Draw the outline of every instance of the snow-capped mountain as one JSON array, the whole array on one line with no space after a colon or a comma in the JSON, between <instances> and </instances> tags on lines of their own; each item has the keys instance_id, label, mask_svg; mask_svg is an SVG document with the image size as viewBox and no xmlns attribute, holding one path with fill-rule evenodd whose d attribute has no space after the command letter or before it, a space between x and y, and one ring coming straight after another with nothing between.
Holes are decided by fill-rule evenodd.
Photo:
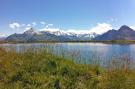
<instances>
[{"instance_id":1,"label":"snow-capped mountain","mask_svg":"<svg viewBox=\"0 0 135 89\"><path fill-rule=\"evenodd\" d=\"M59 31L41 31L43 32L47 32L51 34L53 34L57 36L71 36L82 37L86 37L93 38L99 34L94 33L96 32L86 33L77 33L73 32Z\"/></svg>"},{"instance_id":2,"label":"snow-capped mountain","mask_svg":"<svg viewBox=\"0 0 135 89\"><path fill-rule=\"evenodd\" d=\"M99 35L95 33L80 33L80 34L72 32L60 31L36 31L32 28L30 28L30 29L21 34L13 34L7 37L6 40L7 41L18 41L25 42L23 41L27 42L40 41L88 41L96 37L97 36Z\"/></svg>"},{"instance_id":3,"label":"snow-capped mountain","mask_svg":"<svg viewBox=\"0 0 135 89\"><path fill-rule=\"evenodd\" d=\"M38 33L32 28L30 28L30 29L24 32L23 34L31 35L36 34Z\"/></svg>"},{"instance_id":4,"label":"snow-capped mountain","mask_svg":"<svg viewBox=\"0 0 135 89\"><path fill-rule=\"evenodd\" d=\"M49 32L47 33L53 34L57 36L64 36L69 34L63 31L43 31L45 32Z\"/></svg>"}]
</instances>

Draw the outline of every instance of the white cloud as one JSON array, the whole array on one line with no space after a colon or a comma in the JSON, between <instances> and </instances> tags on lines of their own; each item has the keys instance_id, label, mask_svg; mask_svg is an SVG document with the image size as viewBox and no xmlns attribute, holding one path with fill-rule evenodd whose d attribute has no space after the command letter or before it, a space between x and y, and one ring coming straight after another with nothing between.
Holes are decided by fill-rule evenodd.
<instances>
[{"instance_id":1,"label":"white cloud","mask_svg":"<svg viewBox=\"0 0 135 89\"><path fill-rule=\"evenodd\" d=\"M36 22L32 22L32 26L36 26L38 24Z\"/></svg>"},{"instance_id":2,"label":"white cloud","mask_svg":"<svg viewBox=\"0 0 135 89\"><path fill-rule=\"evenodd\" d=\"M27 27L26 26L25 31L30 29L32 27Z\"/></svg>"},{"instance_id":3,"label":"white cloud","mask_svg":"<svg viewBox=\"0 0 135 89\"><path fill-rule=\"evenodd\" d=\"M20 25L23 27L27 25L25 24Z\"/></svg>"},{"instance_id":4,"label":"white cloud","mask_svg":"<svg viewBox=\"0 0 135 89\"><path fill-rule=\"evenodd\" d=\"M77 34L85 34L94 33L94 32L98 34L101 34L107 32L108 30L112 30L112 26L110 24L104 23L99 23L94 27L92 27L92 28L88 30L74 29L62 30L58 28L49 27L54 25L52 24L53 25L50 24L45 27L45 28L39 30L42 31L53 31L51 32L56 31L69 32L71 32Z\"/></svg>"},{"instance_id":5,"label":"white cloud","mask_svg":"<svg viewBox=\"0 0 135 89\"><path fill-rule=\"evenodd\" d=\"M31 27L31 24L27 24L28 27Z\"/></svg>"},{"instance_id":6,"label":"white cloud","mask_svg":"<svg viewBox=\"0 0 135 89\"><path fill-rule=\"evenodd\" d=\"M130 28L135 30L135 26L130 26Z\"/></svg>"},{"instance_id":7,"label":"white cloud","mask_svg":"<svg viewBox=\"0 0 135 89\"><path fill-rule=\"evenodd\" d=\"M49 28L49 26L47 24L45 28Z\"/></svg>"},{"instance_id":8,"label":"white cloud","mask_svg":"<svg viewBox=\"0 0 135 89\"><path fill-rule=\"evenodd\" d=\"M93 33L102 34L108 31L113 29L111 25L106 23L98 23L96 26L91 28L92 29L86 30L82 30L70 29L66 31L68 32L72 32L78 34L82 34L86 33L84 34Z\"/></svg>"},{"instance_id":9,"label":"white cloud","mask_svg":"<svg viewBox=\"0 0 135 89\"><path fill-rule=\"evenodd\" d=\"M48 26L53 26L53 24L48 24Z\"/></svg>"},{"instance_id":10,"label":"white cloud","mask_svg":"<svg viewBox=\"0 0 135 89\"><path fill-rule=\"evenodd\" d=\"M6 35L2 33L0 33L0 37L5 37Z\"/></svg>"},{"instance_id":11,"label":"white cloud","mask_svg":"<svg viewBox=\"0 0 135 89\"><path fill-rule=\"evenodd\" d=\"M48 31L52 32L57 31L63 31L58 28L44 28L39 30L40 31Z\"/></svg>"},{"instance_id":12,"label":"white cloud","mask_svg":"<svg viewBox=\"0 0 135 89\"><path fill-rule=\"evenodd\" d=\"M53 26L53 24L48 24L47 23L46 28L49 28Z\"/></svg>"},{"instance_id":13,"label":"white cloud","mask_svg":"<svg viewBox=\"0 0 135 89\"><path fill-rule=\"evenodd\" d=\"M40 24L45 25L46 23L47 22L41 21Z\"/></svg>"},{"instance_id":14,"label":"white cloud","mask_svg":"<svg viewBox=\"0 0 135 89\"><path fill-rule=\"evenodd\" d=\"M78 34L84 34L85 33L86 34L90 33L94 33L94 32L98 34L102 34L108 31L113 29L112 26L112 25L105 23L98 23L96 26L91 28L92 29L87 30L83 30L71 29L67 30L67 32L72 32Z\"/></svg>"},{"instance_id":15,"label":"white cloud","mask_svg":"<svg viewBox=\"0 0 135 89\"><path fill-rule=\"evenodd\" d=\"M80 30L72 29L68 29L67 32L70 32L78 34L87 34L91 32L88 30Z\"/></svg>"},{"instance_id":16,"label":"white cloud","mask_svg":"<svg viewBox=\"0 0 135 89\"><path fill-rule=\"evenodd\" d=\"M112 30L112 28L113 30L112 25L105 23L98 23L97 26L94 27L90 29L90 32L94 32L98 34L101 34L107 32L108 30Z\"/></svg>"},{"instance_id":17,"label":"white cloud","mask_svg":"<svg viewBox=\"0 0 135 89\"><path fill-rule=\"evenodd\" d=\"M15 22L10 24L9 23L9 27L13 29L19 28L21 25L19 23Z\"/></svg>"},{"instance_id":18,"label":"white cloud","mask_svg":"<svg viewBox=\"0 0 135 89\"><path fill-rule=\"evenodd\" d=\"M59 31L68 32L72 32L78 34L82 34L86 33L84 34L94 33L94 32L98 34L101 34L107 32L108 30L112 30L112 25L107 23L99 23L95 26L89 29L84 29L86 30L82 29L70 29L64 30L57 28L53 27L53 24L46 24L46 23L42 21L41 23L40 21L40 24L35 23L37 22L32 22L31 24L27 23L29 24L20 24L16 22L15 22L11 24L9 24L9 27L14 29L17 28L22 28L20 29L27 31L25 30L29 30L32 26L33 27L37 25L41 25L41 24L45 26L46 27L38 30L42 31ZM135 27L134 28L133 26L131 27L135 29ZM113 18L112 21L114 20Z\"/></svg>"}]
</instances>

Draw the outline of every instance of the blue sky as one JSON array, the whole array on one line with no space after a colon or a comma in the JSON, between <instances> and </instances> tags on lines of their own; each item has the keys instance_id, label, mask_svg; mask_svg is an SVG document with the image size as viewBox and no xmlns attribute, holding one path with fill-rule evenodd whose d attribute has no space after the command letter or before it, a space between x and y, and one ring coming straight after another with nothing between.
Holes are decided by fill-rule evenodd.
<instances>
[{"instance_id":1,"label":"blue sky","mask_svg":"<svg viewBox=\"0 0 135 89\"><path fill-rule=\"evenodd\" d=\"M0 33L8 35L14 33L23 32L25 28L29 27L30 26L34 26L35 29L42 29L48 27L48 24L51 25L49 28L58 28L64 30L66 30L73 29L77 31L80 30L90 30L93 28L97 27L102 24L107 24L111 25L112 28L117 28L125 24L130 26L135 27L135 0L0 0ZM17 23L20 25L16 27L10 26L11 25L17 25L13 23ZM41 23L45 22L45 24ZM33 24L31 23L35 23L35 25Z\"/></svg>"}]
</instances>

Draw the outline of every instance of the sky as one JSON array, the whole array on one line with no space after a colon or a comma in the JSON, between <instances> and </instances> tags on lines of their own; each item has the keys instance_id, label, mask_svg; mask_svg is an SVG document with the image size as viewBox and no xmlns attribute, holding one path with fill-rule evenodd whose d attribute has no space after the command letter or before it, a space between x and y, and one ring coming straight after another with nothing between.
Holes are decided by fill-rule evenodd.
<instances>
[{"instance_id":1,"label":"sky","mask_svg":"<svg viewBox=\"0 0 135 89\"><path fill-rule=\"evenodd\" d=\"M127 25L133 28L135 28L135 0L0 0L0 35L9 35L15 33L21 33L27 30L31 27L32 27L36 30L61 30L65 31L82 32L92 32L102 33L105 31L112 29L117 29L121 26L123 25Z\"/></svg>"}]
</instances>

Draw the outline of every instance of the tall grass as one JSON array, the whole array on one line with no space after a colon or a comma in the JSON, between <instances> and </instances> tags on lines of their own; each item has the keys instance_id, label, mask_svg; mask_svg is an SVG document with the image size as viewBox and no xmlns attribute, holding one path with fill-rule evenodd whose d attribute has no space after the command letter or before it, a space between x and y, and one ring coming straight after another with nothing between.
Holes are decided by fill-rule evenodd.
<instances>
[{"instance_id":1,"label":"tall grass","mask_svg":"<svg viewBox=\"0 0 135 89\"><path fill-rule=\"evenodd\" d=\"M54 49L52 48L46 49L37 49L32 47L30 48L23 48L24 52L19 52L15 50L5 50L4 48L0 48L0 89L135 89L135 72L134 68L130 68L130 63L131 63L126 57L125 60L121 60L119 61L115 60L109 63L107 68L103 68L98 65L83 64L79 64L74 62L69 58L69 60L65 59L62 55L58 57L49 51ZM74 56L79 53L73 53L76 54L72 56Z\"/></svg>"}]
</instances>

